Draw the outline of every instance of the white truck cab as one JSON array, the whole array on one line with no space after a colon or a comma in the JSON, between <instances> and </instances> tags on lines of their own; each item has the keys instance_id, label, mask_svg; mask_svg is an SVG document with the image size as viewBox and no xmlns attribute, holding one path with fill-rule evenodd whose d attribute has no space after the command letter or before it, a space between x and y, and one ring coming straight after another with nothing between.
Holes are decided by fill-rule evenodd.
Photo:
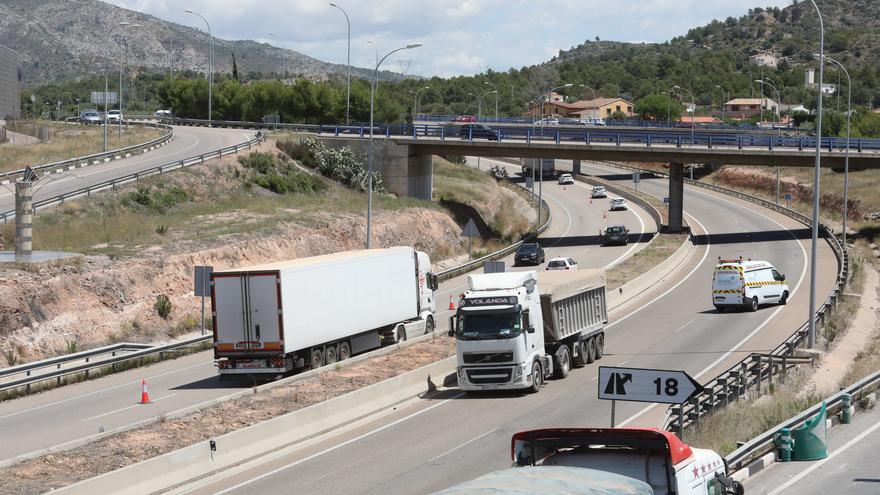
<instances>
[{"instance_id":1,"label":"white truck cab","mask_svg":"<svg viewBox=\"0 0 880 495\"><path fill-rule=\"evenodd\" d=\"M712 298L714 307L720 312L730 308L745 308L755 312L761 304L771 303L786 304L789 296L789 288L784 275L777 271L773 265L767 261L747 260L724 260L720 258L714 269L712 287Z\"/></svg>"}]
</instances>

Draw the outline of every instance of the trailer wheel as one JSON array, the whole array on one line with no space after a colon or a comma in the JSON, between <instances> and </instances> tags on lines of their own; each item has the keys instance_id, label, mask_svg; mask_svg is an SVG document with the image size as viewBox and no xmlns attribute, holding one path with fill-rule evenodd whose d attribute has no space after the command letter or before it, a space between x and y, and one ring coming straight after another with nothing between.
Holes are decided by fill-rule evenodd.
<instances>
[{"instance_id":1,"label":"trailer wheel","mask_svg":"<svg viewBox=\"0 0 880 495\"><path fill-rule=\"evenodd\" d=\"M532 386L528 389L530 393L538 393L543 382L543 372L541 364L537 361L534 361L532 369Z\"/></svg>"},{"instance_id":2,"label":"trailer wheel","mask_svg":"<svg viewBox=\"0 0 880 495\"><path fill-rule=\"evenodd\" d=\"M604 353L604 335L605 334L601 333L596 336L596 347L595 358L598 360L602 358Z\"/></svg>"},{"instance_id":3,"label":"trailer wheel","mask_svg":"<svg viewBox=\"0 0 880 495\"><path fill-rule=\"evenodd\" d=\"M586 342L586 362L589 364L595 362L596 350L596 344L594 338L589 338Z\"/></svg>"},{"instance_id":4,"label":"trailer wheel","mask_svg":"<svg viewBox=\"0 0 880 495\"><path fill-rule=\"evenodd\" d=\"M315 369L320 368L323 364L323 351L320 349L313 349L311 355L311 369Z\"/></svg>"},{"instance_id":5,"label":"trailer wheel","mask_svg":"<svg viewBox=\"0 0 880 495\"><path fill-rule=\"evenodd\" d=\"M342 361L347 359L351 356L350 346L347 341L342 341L339 345L337 356L338 361Z\"/></svg>"},{"instance_id":6,"label":"trailer wheel","mask_svg":"<svg viewBox=\"0 0 880 495\"><path fill-rule=\"evenodd\" d=\"M571 366L571 358L569 349L567 345L562 345L557 351L555 356L556 364L554 371L555 378L560 379L566 378L569 374Z\"/></svg>"},{"instance_id":7,"label":"trailer wheel","mask_svg":"<svg viewBox=\"0 0 880 495\"><path fill-rule=\"evenodd\" d=\"M337 362L338 356L337 349L335 345L330 345L325 348L324 353L324 364L329 365L333 364Z\"/></svg>"},{"instance_id":8,"label":"trailer wheel","mask_svg":"<svg viewBox=\"0 0 880 495\"><path fill-rule=\"evenodd\" d=\"M586 359L587 352L586 351L585 341L579 340L573 344L574 349L577 355L573 356L573 364L575 368L579 368L583 367L587 364Z\"/></svg>"},{"instance_id":9,"label":"trailer wheel","mask_svg":"<svg viewBox=\"0 0 880 495\"><path fill-rule=\"evenodd\" d=\"M426 323L425 328L426 326L425 334L430 334L434 332L435 328L435 324L433 316L429 315L426 319Z\"/></svg>"}]
</instances>

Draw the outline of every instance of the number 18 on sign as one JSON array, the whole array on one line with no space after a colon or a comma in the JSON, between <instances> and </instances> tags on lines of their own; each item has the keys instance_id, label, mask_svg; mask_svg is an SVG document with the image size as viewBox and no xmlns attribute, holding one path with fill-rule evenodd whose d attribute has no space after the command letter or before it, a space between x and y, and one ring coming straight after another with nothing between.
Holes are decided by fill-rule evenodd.
<instances>
[{"instance_id":1,"label":"number 18 on sign","mask_svg":"<svg viewBox=\"0 0 880 495\"><path fill-rule=\"evenodd\" d=\"M702 386L684 371L611 367L599 366L599 376L598 399L612 400L612 414L611 423L614 428L615 400L643 402L679 404L686 402L703 390Z\"/></svg>"}]
</instances>

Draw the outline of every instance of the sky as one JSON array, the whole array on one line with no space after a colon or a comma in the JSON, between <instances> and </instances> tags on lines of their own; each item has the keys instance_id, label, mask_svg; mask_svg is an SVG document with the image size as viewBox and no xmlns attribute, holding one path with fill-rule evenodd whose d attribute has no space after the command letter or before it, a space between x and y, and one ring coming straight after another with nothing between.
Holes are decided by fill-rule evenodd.
<instances>
[{"instance_id":1,"label":"sky","mask_svg":"<svg viewBox=\"0 0 880 495\"><path fill-rule=\"evenodd\" d=\"M687 33L688 29L706 24L713 19L743 16L751 7L788 6L792 0L337 0L337 4L347 12L351 22L351 64L362 67L374 67L378 50L379 56L410 43L423 43L422 47L400 52L387 59L381 68L407 74L448 77L479 73L490 69L501 72L547 61L559 52L598 37L602 40L637 42L662 42ZM202 27L202 20L183 11L189 8L208 19L215 36L225 39L251 39L291 49L323 61L346 64L347 27L343 13L322 0L108 0L112 4L147 13L179 24Z\"/></svg>"}]
</instances>

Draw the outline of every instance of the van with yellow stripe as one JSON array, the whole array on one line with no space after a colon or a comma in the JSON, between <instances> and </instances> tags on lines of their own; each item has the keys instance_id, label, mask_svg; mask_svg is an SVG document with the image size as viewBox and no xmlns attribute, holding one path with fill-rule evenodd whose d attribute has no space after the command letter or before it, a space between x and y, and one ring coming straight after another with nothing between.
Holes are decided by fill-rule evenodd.
<instances>
[{"instance_id":1,"label":"van with yellow stripe","mask_svg":"<svg viewBox=\"0 0 880 495\"><path fill-rule=\"evenodd\" d=\"M715 266L712 285L713 295L713 304L717 311L722 312L728 308L745 308L755 312L761 304L771 303L786 304L789 296L789 288L784 275L778 272L771 263L765 261L741 260L723 260L719 258L719 263Z\"/></svg>"}]
</instances>

